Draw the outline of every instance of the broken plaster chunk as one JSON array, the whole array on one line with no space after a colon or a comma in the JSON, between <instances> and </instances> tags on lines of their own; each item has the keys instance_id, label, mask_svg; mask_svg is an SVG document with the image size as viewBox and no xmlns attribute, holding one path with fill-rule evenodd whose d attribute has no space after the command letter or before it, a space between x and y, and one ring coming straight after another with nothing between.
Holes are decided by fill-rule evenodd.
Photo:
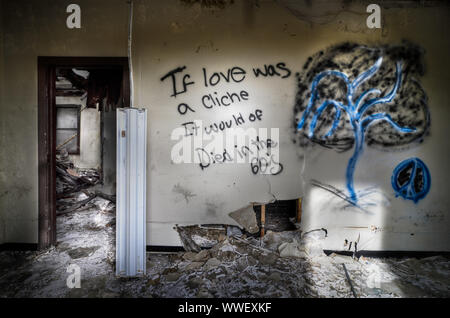
<instances>
[{"instance_id":1,"label":"broken plaster chunk","mask_svg":"<svg viewBox=\"0 0 450 318\"><path fill-rule=\"evenodd\" d=\"M256 215L253 209L253 205L249 204L249 205L242 208L233 212L229 213L229 216L234 220L248 232L252 234L256 234L259 230L258 223L257 225Z\"/></svg>"},{"instance_id":2,"label":"broken plaster chunk","mask_svg":"<svg viewBox=\"0 0 450 318\"><path fill-rule=\"evenodd\" d=\"M218 243L218 240L214 239L210 239L204 236L202 236L194 234L193 236L192 234L192 239L195 243L197 245L203 248L210 248Z\"/></svg>"},{"instance_id":3,"label":"broken plaster chunk","mask_svg":"<svg viewBox=\"0 0 450 318\"><path fill-rule=\"evenodd\" d=\"M187 286L193 289L195 288L199 288L203 283L203 279L202 279L198 277L194 277L187 282Z\"/></svg>"},{"instance_id":4,"label":"broken plaster chunk","mask_svg":"<svg viewBox=\"0 0 450 318\"><path fill-rule=\"evenodd\" d=\"M193 261L193 259L197 254L193 252L187 252L183 254L182 258L187 261Z\"/></svg>"},{"instance_id":5,"label":"broken plaster chunk","mask_svg":"<svg viewBox=\"0 0 450 318\"><path fill-rule=\"evenodd\" d=\"M189 252L198 252L202 249L195 242L191 237L191 236L188 230L184 227L180 226L176 226L175 228L177 231L179 235L181 241L185 250Z\"/></svg>"},{"instance_id":6,"label":"broken plaster chunk","mask_svg":"<svg viewBox=\"0 0 450 318\"><path fill-rule=\"evenodd\" d=\"M212 226L204 225L196 225L178 226L178 224L175 228L179 235L184 248L187 251L196 252L200 252L200 250L206 248L210 248L226 238L226 230L225 226L219 225Z\"/></svg>"},{"instance_id":7,"label":"broken plaster chunk","mask_svg":"<svg viewBox=\"0 0 450 318\"><path fill-rule=\"evenodd\" d=\"M187 252L183 254L182 258L187 261L194 262L204 262L210 257L209 252L208 250L201 250L199 253Z\"/></svg>"},{"instance_id":8,"label":"broken plaster chunk","mask_svg":"<svg viewBox=\"0 0 450 318\"><path fill-rule=\"evenodd\" d=\"M210 256L210 254L208 250L201 250L199 253L195 254L192 260L192 261L197 262L205 262Z\"/></svg>"},{"instance_id":9,"label":"broken plaster chunk","mask_svg":"<svg viewBox=\"0 0 450 318\"><path fill-rule=\"evenodd\" d=\"M218 245L213 249L211 251L215 258L216 258L222 261L230 261L234 259L238 255L236 246L232 244L230 244L228 240L225 240Z\"/></svg>"},{"instance_id":10,"label":"broken plaster chunk","mask_svg":"<svg viewBox=\"0 0 450 318\"><path fill-rule=\"evenodd\" d=\"M268 277L268 279L273 281L278 282L281 280L281 275L277 272L272 272Z\"/></svg>"},{"instance_id":11,"label":"broken plaster chunk","mask_svg":"<svg viewBox=\"0 0 450 318\"><path fill-rule=\"evenodd\" d=\"M308 256L311 257L315 257L324 255L323 249L321 244L305 244L304 249Z\"/></svg>"},{"instance_id":12,"label":"broken plaster chunk","mask_svg":"<svg viewBox=\"0 0 450 318\"><path fill-rule=\"evenodd\" d=\"M222 263L216 258L211 258L204 264L206 265L204 265L207 270L217 267Z\"/></svg>"},{"instance_id":13,"label":"broken plaster chunk","mask_svg":"<svg viewBox=\"0 0 450 318\"><path fill-rule=\"evenodd\" d=\"M306 232L302 235L302 239L305 241L320 241L325 239L328 235L328 231L325 229L323 228L319 228L321 229L314 229Z\"/></svg>"},{"instance_id":14,"label":"broken plaster chunk","mask_svg":"<svg viewBox=\"0 0 450 318\"><path fill-rule=\"evenodd\" d=\"M74 249L68 250L67 253L73 259L75 259L87 257L91 255L101 248L100 246L94 246L92 247L81 247Z\"/></svg>"},{"instance_id":15,"label":"broken plaster chunk","mask_svg":"<svg viewBox=\"0 0 450 318\"><path fill-rule=\"evenodd\" d=\"M336 254L337 253L332 253L329 257L331 258L334 263L339 264L349 264L355 262L355 261L351 256Z\"/></svg>"},{"instance_id":16,"label":"broken plaster chunk","mask_svg":"<svg viewBox=\"0 0 450 318\"><path fill-rule=\"evenodd\" d=\"M192 262L188 264L184 269L184 270L188 271L195 270L201 268L204 264L204 262Z\"/></svg>"},{"instance_id":17,"label":"broken plaster chunk","mask_svg":"<svg viewBox=\"0 0 450 318\"><path fill-rule=\"evenodd\" d=\"M323 228L319 229L316 229L305 232L302 236L302 242L303 248L307 254L311 257L316 256L322 256L323 254L323 241L327 238L328 234L327 230Z\"/></svg>"},{"instance_id":18,"label":"broken plaster chunk","mask_svg":"<svg viewBox=\"0 0 450 318\"><path fill-rule=\"evenodd\" d=\"M305 252L301 250L299 244L296 239L293 239L293 242L290 243L286 242L281 244L278 249L280 254L280 257L290 257L303 258L307 258L307 256Z\"/></svg>"},{"instance_id":19,"label":"broken plaster chunk","mask_svg":"<svg viewBox=\"0 0 450 318\"><path fill-rule=\"evenodd\" d=\"M243 234L240 228L239 227L230 225L230 226L227 227L227 236L230 236L241 237Z\"/></svg>"},{"instance_id":20,"label":"broken plaster chunk","mask_svg":"<svg viewBox=\"0 0 450 318\"><path fill-rule=\"evenodd\" d=\"M278 258L278 256L274 253L262 254L260 253L257 257L258 260L261 265L267 265L272 266L277 262Z\"/></svg>"},{"instance_id":21,"label":"broken plaster chunk","mask_svg":"<svg viewBox=\"0 0 450 318\"><path fill-rule=\"evenodd\" d=\"M302 240L301 239L301 231L299 230L292 231L274 232L269 230L263 238L262 241L264 245L263 246L268 249L272 251L277 251L280 244L291 241L295 239L298 241Z\"/></svg>"},{"instance_id":22,"label":"broken plaster chunk","mask_svg":"<svg viewBox=\"0 0 450 318\"><path fill-rule=\"evenodd\" d=\"M208 290L208 289L201 287L203 288L200 288L197 294L197 298L213 298L213 296Z\"/></svg>"},{"instance_id":23,"label":"broken plaster chunk","mask_svg":"<svg viewBox=\"0 0 450 318\"><path fill-rule=\"evenodd\" d=\"M176 281L180 278L181 274L182 273L176 272L171 272L166 275L166 280L170 282Z\"/></svg>"}]
</instances>

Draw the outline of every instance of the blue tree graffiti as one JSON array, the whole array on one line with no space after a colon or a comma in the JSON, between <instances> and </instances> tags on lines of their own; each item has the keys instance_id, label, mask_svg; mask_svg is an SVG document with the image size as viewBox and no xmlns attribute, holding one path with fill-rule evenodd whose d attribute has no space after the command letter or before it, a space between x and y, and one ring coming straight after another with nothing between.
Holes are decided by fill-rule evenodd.
<instances>
[{"instance_id":1,"label":"blue tree graffiti","mask_svg":"<svg viewBox=\"0 0 450 318\"><path fill-rule=\"evenodd\" d=\"M395 192L396 196L400 196L407 200L411 200L415 203L424 198L428 194L431 184L431 178L429 170L423 161L414 157L405 160L398 164L394 170L391 179L392 186Z\"/></svg>"},{"instance_id":2,"label":"blue tree graffiti","mask_svg":"<svg viewBox=\"0 0 450 318\"><path fill-rule=\"evenodd\" d=\"M318 97L318 85L321 80L327 77L333 76L344 82L346 86L345 104L331 99L325 100L315 111L309 126L308 137L311 138L315 135L315 129L318 121L322 113L330 106L335 109L335 115L331 127L327 133L321 137L323 139L332 136L340 123L342 111L348 116L354 135L354 152L348 163L346 174L346 182L350 201L355 204L357 203L357 195L354 189L354 175L356 164L363 151L365 133L369 126L378 121L385 121L398 131L402 133L407 133L414 132L416 128L408 127L403 127L393 121L390 115L385 112L374 113L368 114L369 109L378 104L389 103L394 99L401 84L402 76L402 64L398 60L396 63L396 79L391 91L384 96L380 97L367 98L371 95L380 95L381 91L377 89L368 89L361 94L355 99L354 94L360 85L372 77L378 70L382 64L383 58L379 57L377 61L369 68L358 76L351 82L347 75L342 72L335 70L329 70L321 72L314 77L311 86L311 95L309 101L297 126L298 131L305 128L306 121L311 112Z\"/></svg>"}]
</instances>

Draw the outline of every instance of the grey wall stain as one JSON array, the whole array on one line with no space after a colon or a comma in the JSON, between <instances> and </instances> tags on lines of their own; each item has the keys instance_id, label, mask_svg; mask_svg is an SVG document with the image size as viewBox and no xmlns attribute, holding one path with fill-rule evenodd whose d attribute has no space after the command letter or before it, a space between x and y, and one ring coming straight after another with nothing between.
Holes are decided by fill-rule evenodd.
<instances>
[{"instance_id":1,"label":"grey wall stain","mask_svg":"<svg viewBox=\"0 0 450 318\"><path fill-rule=\"evenodd\" d=\"M183 195L186 201L186 203L189 203L189 198L196 196L197 195L193 193L189 190L183 187L178 183L179 184L174 185L173 189L171 190L174 192Z\"/></svg>"},{"instance_id":2,"label":"grey wall stain","mask_svg":"<svg viewBox=\"0 0 450 318\"><path fill-rule=\"evenodd\" d=\"M211 216L215 216L218 209L218 206L215 204L210 202L206 202L206 211L207 215Z\"/></svg>"}]
</instances>

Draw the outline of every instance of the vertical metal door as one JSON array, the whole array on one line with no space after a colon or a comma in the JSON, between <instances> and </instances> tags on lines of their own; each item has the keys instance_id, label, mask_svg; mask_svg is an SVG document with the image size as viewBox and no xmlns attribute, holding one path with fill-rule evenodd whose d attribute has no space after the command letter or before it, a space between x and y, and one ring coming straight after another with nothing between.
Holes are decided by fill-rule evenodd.
<instances>
[{"instance_id":1,"label":"vertical metal door","mask_svg":"<svg viewBox=\"0 0 450 318\"><path fill-rule=\"evenodd\" d=\"M135 276L145 274L146 270L146 157L147 135L147 114L146 109L124 108L122 109L117 109L117 146L116 211L116 274L120 276Z\"/></svg>"}]
</instances>

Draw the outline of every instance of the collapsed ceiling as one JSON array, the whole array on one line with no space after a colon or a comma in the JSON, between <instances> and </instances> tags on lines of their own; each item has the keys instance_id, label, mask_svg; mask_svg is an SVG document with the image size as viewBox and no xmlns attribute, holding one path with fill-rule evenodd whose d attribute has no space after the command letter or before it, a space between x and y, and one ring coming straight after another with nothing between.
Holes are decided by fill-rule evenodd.
<instances>
[{"instance_id":1,"label":"collapsed ceiling","mask_svg":"<svg viewBox=\"0 0 450 318\"><path fill-rule=\"evenodd\" d=\"M84 71L73 69L58 69L58 76L62 76L72 84L74 88L87 93L86 108L98 108L99 111L107 111L114 110L122 105L122 98L123 94L122 87L122 69L92 69L88 71Z\"/></svg>"}]
</instances>

